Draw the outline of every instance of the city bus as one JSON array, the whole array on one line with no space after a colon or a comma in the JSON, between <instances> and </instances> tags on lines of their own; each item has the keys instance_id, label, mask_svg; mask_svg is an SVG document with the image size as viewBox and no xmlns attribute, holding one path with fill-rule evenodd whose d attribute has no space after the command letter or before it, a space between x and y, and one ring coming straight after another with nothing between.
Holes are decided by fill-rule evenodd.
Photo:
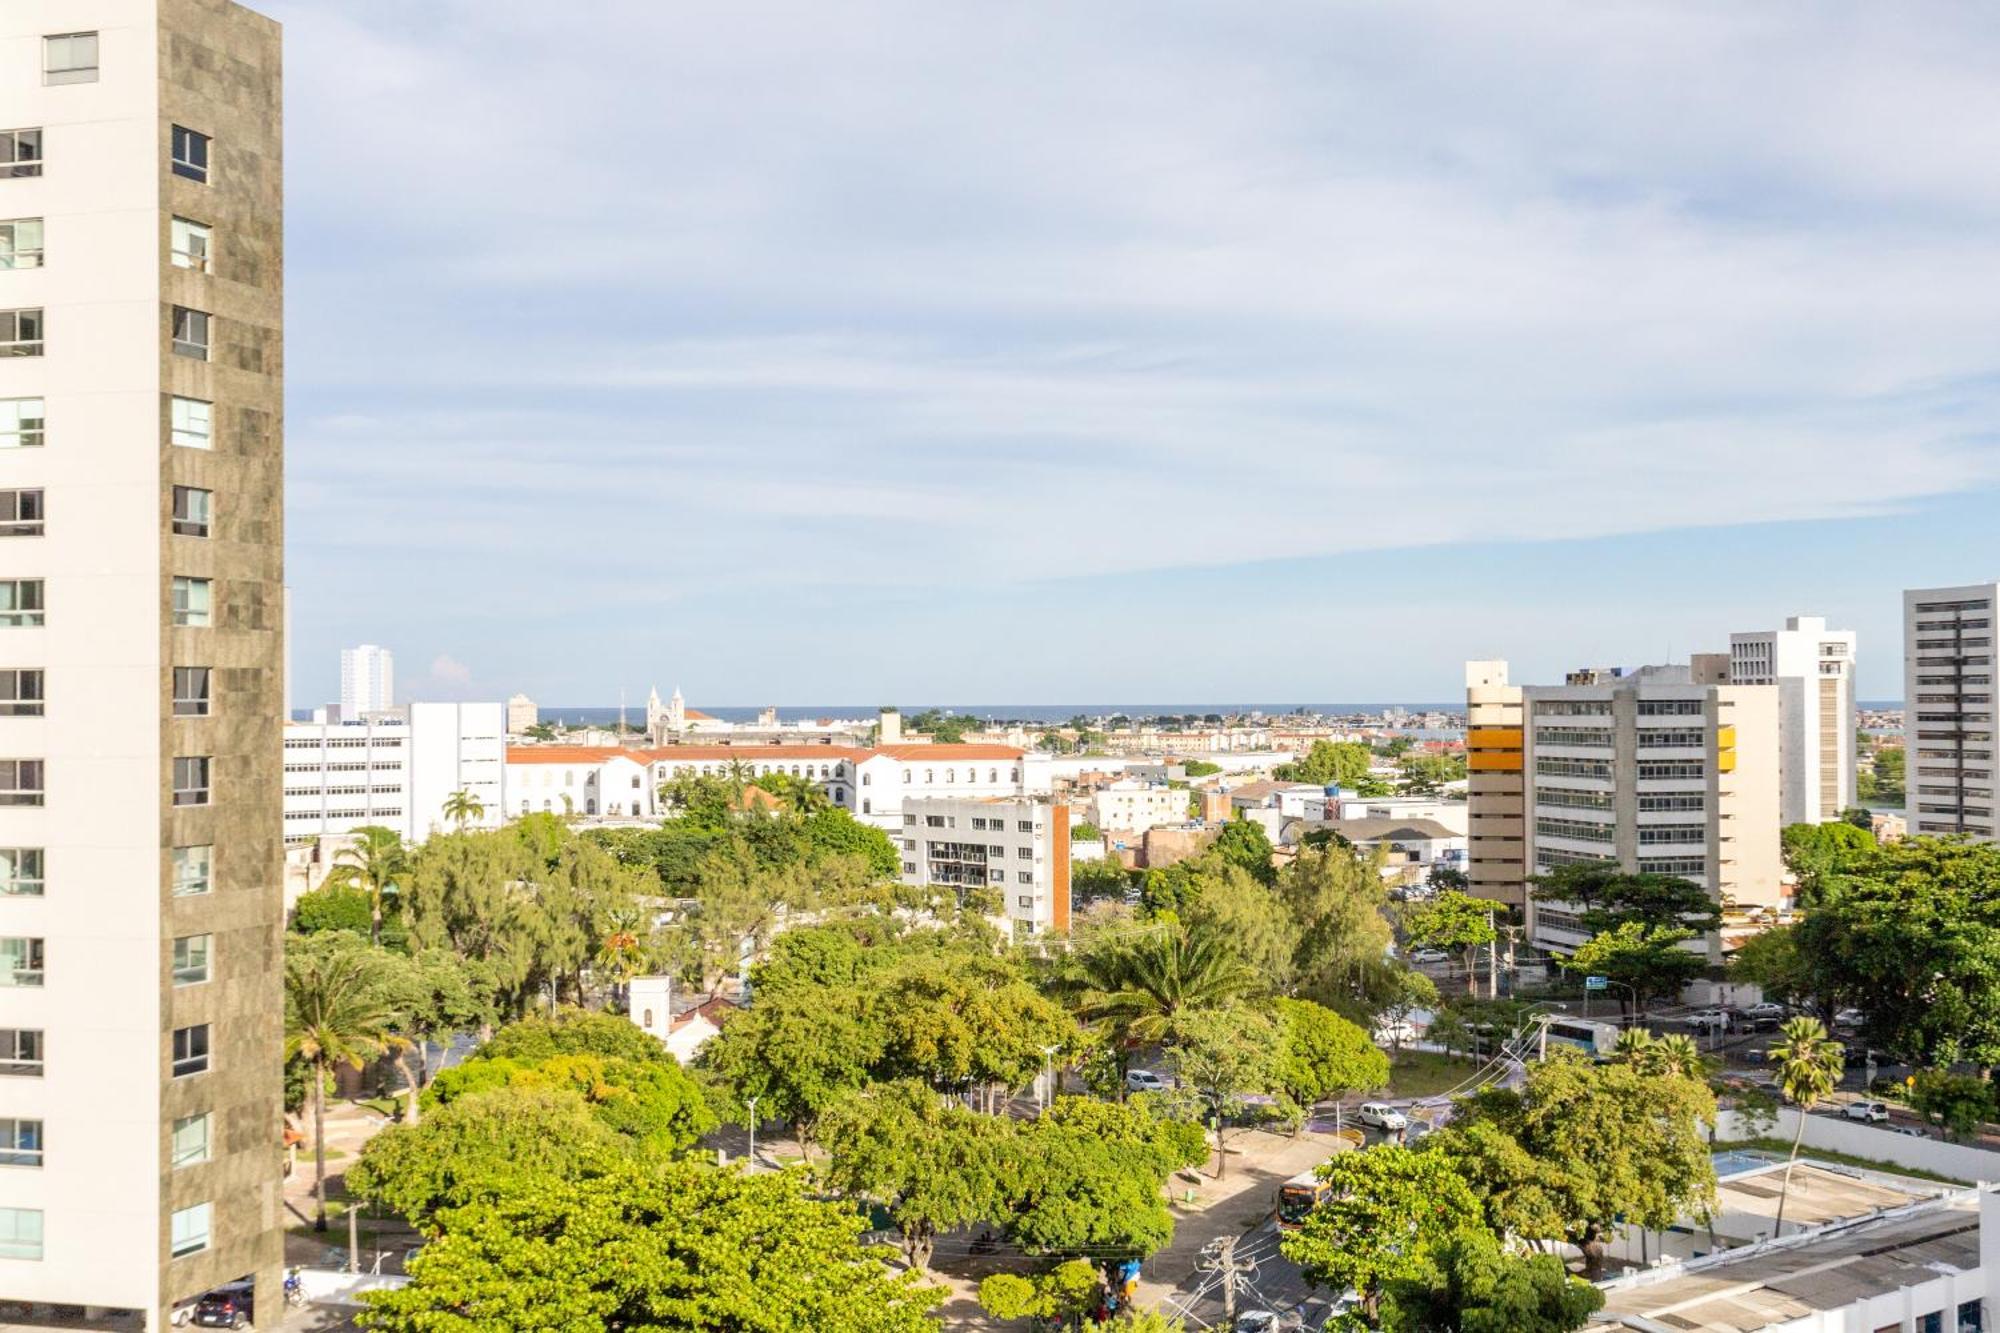
<instances>
[{"instance_id":1,"label":"city bus","mask_svg":"<svg viewBox=\"0 0 2000 1333\"><path fill-rule=\"evenodd\" d=\"M1317 1176L1316 1171L1308 1170L1285 1181L1278 1189L1278 1223L1280 1228L1288 1230L1302 1226L1306 1218L1328 1194L1329 1186Z\"/></svg>"},{"instance_id":2,"label":"city bus","mask_svg":"<svg viewBox=\"0 0 2000 1333\"><path fill-rule=\"evenodd\" d=\"M1565 1016L1553 1017L1546 1019L1546 1039L1549 1046L1564 1046L1580 1050L1596 1059L1608 1059L1614 1052L1621 1030L1617 1024Z\"/></svg>"}]
</instances>

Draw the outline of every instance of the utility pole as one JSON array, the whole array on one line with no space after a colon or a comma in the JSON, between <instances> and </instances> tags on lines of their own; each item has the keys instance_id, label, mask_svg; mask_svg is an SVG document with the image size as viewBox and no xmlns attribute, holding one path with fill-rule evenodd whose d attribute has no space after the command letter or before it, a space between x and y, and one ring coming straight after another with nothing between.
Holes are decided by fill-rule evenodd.
<instances>
[{"instance_id":1,"label":"utility pole","mask_svg":"<svg viewBox=\"0 0 2000 1333\"><path fill-rule=\"evenodd\" d=\"M1497 913L1494 907L1489 906L1489 991L1488 996L1489 1000L1497 1000L1498 996L1497 980L1498 976L1497 925Z\"/></svg>"},{"instance_id":2,"label":"utility pole","mask_svg":"<svg viewBox=\"0 0 2000 1333\"><path fill-rule=\"evenodd\" d=\"M755 1139L757 1124L756 1107L758 1100L757 1096L746 1097L748 1112L748 1150L746 1154L746 1170L754 1172L756 1168Z\"/></svg>"},{"instance_id":3,"label":"utility pole","mask_svg":"<svg viewBox=\"0 0 2000 1333\"><path fill-rule=\"evenodd\" d=\"M1202 1250L1200 1269L1220 1275L1224 1306L1222 1327L1234 1328L1237 1314L1239 1284L1255 1274L1257 1263L1252 1258L1236 1259L1235 1250L1240 1238L1235 1235L1226 1235L1208 1243Z\"/></svg>"}]
</instances>

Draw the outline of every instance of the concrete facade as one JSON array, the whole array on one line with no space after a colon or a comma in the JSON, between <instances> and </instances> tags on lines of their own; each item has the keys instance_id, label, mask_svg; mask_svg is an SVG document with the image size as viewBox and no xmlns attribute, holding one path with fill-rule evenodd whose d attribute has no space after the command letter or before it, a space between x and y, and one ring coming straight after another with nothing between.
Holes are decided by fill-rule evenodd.
<instances>
[{"instance_id":1,"label":"concrete facade","mask_svg":"<svg viewBox=\"0 0 2000 1333\"><path fill-rule=\"evenodd\" d=\"M46 438L0 457L5 486L44 490L51 504L46 536L8 544L0 577L42 581L46 624L0 628L7 666L47 672L46 717L0 721L3 753L46 763L46 801L0 811L0 846L35 851L47 874L39 892L0 897L0 936L43 942L42 984L0 988L0 1028L40 1034L41 1066L0 1079L0 1115L43 1122L47 1147L41 1167L9 1170L0 1189L7 1243L0 1256L0 1298L139 1311L155 1327L171 1307L223 1281L254 1274L267 1309L278 1300L282 1002L279 726L282 706L282 223L280 39L276 24L224 0L20 0L0 11L0 127L41 130L46 173L0 179L0 214L46 220L48 266L0 274L0 306L46 312L43 354L0 358L0 399L46 403ZM95 67L75 79L46 80L49 35L95 34Z\"/></svg>"},{"instance_id":2,"label":"concrete facade","mask_svg":"<svg viewBox=\"0 0 2000 1333\"><path fill-rule=\"evenodd\" d=\"M374 644L364 644L342 650L340 661L340 708L343 719L356 719L370 713L388 710L394 706L393 655L389 649Z\"/></svg>"},{"instance_id":3,"label":"concrete facade","mask_svg":"<svg viewBox=\"0 0 2000 1333\"><path fill-rule=\"evenodd\" d=\"M1995 648L1994 615L2000 600L2000 582L1905 591L1904 598L1904 660L1908 830L1911 835L1961 834L1990 842L1995 836L1993 789L1994 729L1993 687L2000 660Z\"/></svg>"},{"instance_id":4,"label":"concrete facade","mask_svg":"<svg viewBox=\"0 0 2000 1333\"><path fill-rule=\"evenodd\" d=\"M954 889L989 888L1002 895L1001 912L1016 938L1068 930L1070 919L1070 812L1066 805L1025 798L936 798L911 799L903 805L897 843L902 856L902 880L913 886L940 886Z\"/></svg>"},{"instance_id":5,"label":"concrete facade","mask_svg":"<svg viewBox=\"0 0 2000 1333\"><path fill-rule=\"evenodd\" d=\"M1779 692L1781 823L1827 823L1856 803L1856 725L1854 687L1857 642L1854 632L1829 630L1823 618L1793 616L1782 630L1732 634L1728 680L1735 685L1773 685Z\"/></svg>"}]
</instances>

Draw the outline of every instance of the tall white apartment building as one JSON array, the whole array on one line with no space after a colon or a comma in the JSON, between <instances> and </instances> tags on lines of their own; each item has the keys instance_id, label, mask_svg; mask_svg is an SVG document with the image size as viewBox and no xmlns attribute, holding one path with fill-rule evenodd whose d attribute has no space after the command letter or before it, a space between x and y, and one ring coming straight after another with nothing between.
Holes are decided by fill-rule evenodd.
<instances>
[{"instance_id":1,"label":"tall white apartment building","mask_svg":"<svg viewBox=\"0 0 2000 1333\"><path fill-rule=\"evenodd\" d=\"M1163 825L1185 823L1189 817L1189 795L1187 790L1126 779L1117 781L1097 790L1092 796L1095 821L1099 828L1124 831L1139 831Z\"/></svg>"},{"instance_id":2,"label":"tall white apartment building","mask_svg":"<svg viewBox=\"0 0 2000 1333\"><path fill-rule=\"evenodd\" d=\"M1994 629L1996 601L2000 601L2000 583L1911 590L1904 592L1904 657L1908 830L1911 835L1962 834L1989 841L1995 836L1993 789L1994 731L1994 681L2000 658L1996 654Z\"/></svg>"},{"instance_id":3,"label":"tall white apartment building","mask_svg":"<svg viewBox=\"0 0 2000 1333\"><path fill-rule=\"evenodd\" d=\"M464 821L467 827L496 827L506 819L504 705L496 703L416 703L402 709L327 722L293 723L284 728L284 836L287 846L341 836L366 825L391 828L408 842L417 842L458 823L444 812L454 793L464 791L479 808Z\"/></svg>"},{"instance_id":4,"label":"tall white apartment building","mask_svg":"<svg viewBox=\"0 0 2000 1333\"><path fill-rule=\"evenodd\" d=\"M539 723L538 707L533 699L523 693L515 693L506 702L506 729L509 735L522 736Z\"/></svg>"},{"instance_id":5,"label":"tall white apartment building","mask_svg":"<svg viewBox=\"0 0 2000 1333\"><path fill-rule=\"evenodd\" d=\"M156 1330L174 1306L227 1279L255 1278L260 1313L281 1308L282 860L279 813L282 688L282 165L279 27L228 0L11 0L0 7L0 943L0 1304L62 1304Z\"/></svg>"},{"instance_id":6,"label":"tall white apartment building","mask_svg":"<svg viewBox=\"0 0 2000 1333\"><path fill-rule=\"evenodd\" d=\"M1779 699L1780 753L1780 817L1783 824L1833 821L1856 802L1856 718L1854 693L1856 636L1852 631L1829 630L1823 618L1793 616L1782 630L1731 635L1729 680L1734 685L1775 685Z\"/></svg>"},{"instance_id":7,"label":"tall white apartment building","mask_svg":"<svg viewBox=\"0 0 2000 1333\"><path fill-rule=\"evenodd\" d=\"M1566 865L1601 862L1627 871L1671 874L1699 884L1725 908L1776 907L1783 893L1779 840L1778 703L1774 687L1721 685L1722 663L1575 672L1564 686L1505 686L1504 663L1474 663L1479 690L1519 689L1522 724L1518 740L1519 788L1471 786L1469 864L1476 884L1520 884ZM1538 947L1566 952L1585 940L1575 911L1526 896L1529 937ZM1472 763L1479 754L1505 756L1510 735L1490 736L1468 754L1471 773L1517 771ZM1518 843L1505 831L1516 817L1522 821ZM1519 859L1511 866L1495 866L1517 845ZM1480 728L1510 734L1510 727Z\"/></svg>"},{"instance_id":8,"label":"tall white apartment building","mask_svg":"<svg viewBox=\"0 0 2000 1333\"><path fill-rule=\"evenodd\" d=\"M903 802L898 840L904 884L959 889L987 887L1001 895L1001 912L1016 939L1070 928L1070 812L1066 805L1019 797L922 797Z\"/></svg>"},{"instance_id":9,"label":"tall white apartment building","mask_svg":"<svg viewBox=\"0 0 2000 1333\"><path fill-rule=\"evenodd\" d=\"M370 644L364 644L341 651L341 716L348 718L390 709L394 705L393 656L389 649Z\"/></svg>"}]
</instances>

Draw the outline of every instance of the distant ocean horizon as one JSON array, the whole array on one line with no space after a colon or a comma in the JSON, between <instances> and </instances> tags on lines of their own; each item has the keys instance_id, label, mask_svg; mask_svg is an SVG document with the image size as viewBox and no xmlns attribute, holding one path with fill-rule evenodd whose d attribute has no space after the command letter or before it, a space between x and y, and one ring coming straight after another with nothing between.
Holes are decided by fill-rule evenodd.
<instances>
[{"instance_id":1,"label":"distant ocean horizon","mask_svg":"<svg viewBox=\"0 0 2000 1333\"><path fill-rule=\"evenodd\" d=\"M1226 715L1260 712L1275 719L1300 708L1323 715L1379 714L1395 707L1413 713L1463 711L1463 701L1454 704L1434 703L1245 704L1241 703L1147 704L946 705L942 704L897 705L906 720L933 708L953 716L966 716L989 722L1060 723L1079 715L1091 718L1221 714ZM780 722L816 721L822 719L873 720L880 710L878 705L853 704L820 706L776 706ZM538 708L542 721L587 724L608 724L619 719L619 707L546 705ZM754 722L765 709L758 706L718 706L690 703L689 708L728 722ZM644 702L623 709L628 721L644 722Z\"/></svg>"}]
</instances>

